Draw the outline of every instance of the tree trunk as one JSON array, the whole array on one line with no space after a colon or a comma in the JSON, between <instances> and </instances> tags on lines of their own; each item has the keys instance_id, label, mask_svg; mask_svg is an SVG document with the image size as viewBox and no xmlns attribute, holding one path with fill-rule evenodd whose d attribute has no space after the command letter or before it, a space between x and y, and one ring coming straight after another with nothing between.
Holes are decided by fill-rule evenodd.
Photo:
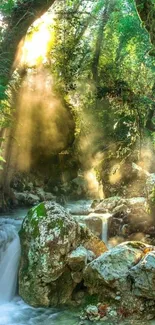
<instances>
[{"instance_id":1,"label":"tree trunk","mask_svg":"<svg viewBox=\"0 0 155 325\"><path fill-rule=\"evenodd\" d=\"M40 17L51 7L55 0L31 0L27 1L27 0L19 1L14 7L10 16L7 22L8 25L5 32L3 36L3 40L0 45L0 85L6 86L9 82L12 74L15 68L15 61L17 53L20 43L25 36L29 27L31 26L34 21Z\"/></svg>"},{"instance_id":2,"label":"tree trunk","mask_svg":"<svg viewBox=\"0 0 155 325\"><path fill-rule=\"evenodd\" d=\"M149 33L151 42L155 47L155 5L152 0L135 0L136 8L140 18L144 24L145 27Z\"/></svg>"},{"instance_id":3,"label":"tree trunk","mask_svg":"<svg viewBox=\"0 0 155 325\"><path fill-rule=\"evenodd\" d=\"M155 56L155 2L154 4L152 0L135 0L135 4L136 6L137 12L141 20L144 25L150 36L150 40L153 46L152 50L149 53L150 55ZM155 132L155 125L152 120L154 118L155 108L153 104L152 107L152 108L148 110L148 116L146 124L146 128L151 131L154 132ZM154 85L153 89L155 87L155 83Z\"/></svg>"},{"instance_id":4,"label":"tree trunk","mask_svg":"<svg viewBox=\"0 0 155 325\"><path fill-rule=\"evenodd\" d=\"M10 15L7 20L7 27L3 35L3 39L0 45L0 86L6 87L9 83L12 75L16 67L16 58L21 42L25 37L28 29L33 23L37 19L43 15L51 7L55 0L24 0L22 1L18 1L14 7ZM5 145L5 152L6 164L3 164L3 169L0 173L0 210L6 210L9 200L12 200L12 195L10 187L10 183L11 179L12 169L10 169L11 149L13 138L11 133L10 135L10 130L8 130L7 139Z\"/></svg>"}]
</instances>

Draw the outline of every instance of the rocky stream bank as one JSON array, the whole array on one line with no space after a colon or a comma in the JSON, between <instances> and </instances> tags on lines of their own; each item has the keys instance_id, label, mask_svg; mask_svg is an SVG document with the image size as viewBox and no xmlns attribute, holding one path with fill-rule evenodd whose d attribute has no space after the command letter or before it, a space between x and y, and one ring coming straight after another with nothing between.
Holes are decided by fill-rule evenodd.
<instances>
[{"instance_id":1,"label":"rocky stream bank","mask_svg":"<svg viewBox=\"0 0 155 325\"><path fill-rule=\"evenodd\" d=\"M73 308L77 306L81 309L78 324L83 325L93 321L97 324L103 323L108 325L117 324L150 324L155 318L155 229L154 202L155 174L143 173L138 179L141 186L141 192L130 191L130 195L112 192L112 196L107 198L91 200L88 205L84 200L80 205L65 203L69 200L86 198L90 200L91 196L88 190L87 183L81 175L66 184L52 184L50 179L46 180L32 175L17 175L12 182L13 195L13 206L34 207L30 209L24 220L20 233L22 252L19 275L19 292L24 301L35 307L46 307L69 306Z\"/></svg>"},{"instance_id":2,"label":"rocky stream bank","mask_svg":"<svg viewBox=\"0 0 155 325\"><path fill-rule=\"evenodd\" d=\"M29 210L28 214L24 220L20 233L22 252L19 275L19 292L22 298L29 304L36 307L41 306L42 307L67 305L72 306L82 306L83 311L79 316L79 324L84 324L88 321L102 322L106 324L120 324L122 319L128 320L128 324L138 324L139 320L145 320L145 324L155 317L155 246L139 241L127 241L108 249L104 242L100 239L84 224L75 220L75 217L65 210L62 206L57 203L48 201L40 204ZM101 201L97 206L95 202L94 213L100 207L104 205L105 201ZM143 200L140 201L142 205Z\"/></svg>"}]
</instances>

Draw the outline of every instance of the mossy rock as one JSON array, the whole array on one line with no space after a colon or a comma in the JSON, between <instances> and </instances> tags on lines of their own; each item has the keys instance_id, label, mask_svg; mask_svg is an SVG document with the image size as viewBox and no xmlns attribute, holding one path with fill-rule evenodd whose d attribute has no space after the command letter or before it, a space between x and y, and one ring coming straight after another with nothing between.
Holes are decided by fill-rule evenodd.
<instances>
[{"instance_id":1,"label":"mossy rock","mask_svg":"<svg viewBox=\"0 0 155 325\"><path fill-rule=\"evenodd\" d=\"M49 202L44 202L29 210L27 215L23 222L20 234L22 253L19 274L19 293L24 300L31 305L36 306L53 306L68 303L72 298L72 293L76 286L76 282L72 278L71 271L67 262L67 258L70 253L82 244L87 250L95 251L94 243L96 243L96 248L99 252L92 255L96 257L102 253L107 249L104 243L99 241L90 231L87 227L84 227L76 222L72 216L60 205L54 202Z\"/></svg>"}]
</instances>

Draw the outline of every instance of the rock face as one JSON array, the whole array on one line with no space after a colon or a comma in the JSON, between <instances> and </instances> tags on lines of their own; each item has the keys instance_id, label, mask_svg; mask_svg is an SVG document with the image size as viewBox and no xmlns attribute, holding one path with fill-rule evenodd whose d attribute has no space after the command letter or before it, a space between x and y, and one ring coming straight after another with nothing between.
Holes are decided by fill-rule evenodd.
<instances>
[{"instance_id":1,"label":"rock face","mask_svg":"<svg viewBox=\"0 0 155 325\"><path fill-rule=\"evenodd\" d=\"M99 213L113 212L113 209L117 206L118 206L123 203L124 203L124 201L121 197L117 196L112 196L114 197L110 197L106 199L104 199L100 202L97 202L97 199L95 204L95 201L92 205L93 209L94 207L94 212Z\"/></svg>"},{"instance_id":2,"label":"rock face","mask_svg":"<svg viewBox=\"0 0 155 325\"><path fill-rule=\"evenodd\" d=\"M102 238L102 219L98 216L93 215L95 214L91 214L87 216L73 216L76 221L81 223L82 224L86 225L92 232L95 235L100 238Z\"/></svg>"},{"instance_id":3,"label":"rock face","mask_svg":"<svg viewBox=\"0 0 155 325\"><path fill-rule=\"evenodd\" d=\"M101 202L97 204L93 210L97 213L103 213L107 212L111 213L111 217L108 220L108 238L114 238L119 237L116 243L120 241L131 240L143 240L150 244L154 244L154 239L155 231L154 220L149 212L147 199L143 197L135 197L127 199L128 198L114 197L110 197L112 198L105 199Z\"/></svg>"},{"instance_id":4,"label":"rock face","mask_svg":"<svg viewBox=\"0 0 155 325\"><path fill-rule=\"evenodd\" d=\"M120 301L120 303L131 308L136 304L138 306L142 298L155 300L155 247L139 242L125 242L106 252L87 265L84 270L84 284L89 290L89 294L97 294L102 301L106 299L112 298Z\"/></svg>"},{"instance_id":5,"label":"rock face","mask_svg":"<svg viewBox=\"0 0 155 325\"><path fill-rule=\"evenodd\" d=\"M16 205L23 206L30 206L28 207L34 206L40 202L44 201L42 200L51 201L55 201L56 199L56 195L55 197L52 193L44 192L43 189L40 188L35 191L33 191L34 193L29 193L29 191L28 190L21 192L15 192L14 190L14 194L16 201ZM35 192L37 194L34 194Z\"/></svg>"},{"instance_id":6,"label":"rock face","mask_svg":"<svg viewBox=\"0 0 155 325\"><path fill-rule=\"evenodd\" d=\"M122 244L117 246L110 251L106 252L96 259L91 262L85 269L84 274L85 285L90 288L90 293L96 293L100 292L101 294L106 293L106 291L110 292L110 290L117 291L123 291L128 290L129 284L127 278L129 274L129 270L142 258L143 254L142 250L143 244L140 245L136 244L135 245L129 242ZM101 287L105 289L101 293Z\"/></svg>"},{"instance_id":7,"label":"rock face","mask_svg":"<svg viewBox=\"0 0 155 325\"><path fill-rule=\"evenodd\" d=\"M155 300L155 250L151 252L150 252L135 266L131 269L130 274L133 280L133 291L136 296L145 297Z\"/></svg>"},{"instance_id":8,"label":"rock face","mask_svg":"<svg viewBox=\"0 0 155 325\"><path fill-rule=\"evenodd\" d=\"M28 214L24 220L20 234L22 249L22 253L19 274L19 293L24 300L31 305L36 306L53 306L71 302L73 291L75 291L77 285L82 284L83 278L83 270L87 264L95 258L103 253L107 250L105 244L92 234L88 229L88 228L79 224L73 219L71 215L67 213L63 207L56 203L52 202L44 202L29 210Z\"/></svg>"}]
</instances>

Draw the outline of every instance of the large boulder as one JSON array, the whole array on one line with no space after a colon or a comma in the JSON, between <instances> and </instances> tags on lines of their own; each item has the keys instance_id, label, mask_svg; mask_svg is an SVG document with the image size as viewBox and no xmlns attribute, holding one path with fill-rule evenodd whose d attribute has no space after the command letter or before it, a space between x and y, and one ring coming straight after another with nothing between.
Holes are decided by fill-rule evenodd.
<instances>
[{"instance_id":1,"label":"large boulder","mask_svg":"<svg viewBox=\"0 0 155 325\"><path fill-rule=\"evenodd\" d=\"M33 206L39 203L40 199L39 200L39 196L36 195L31 193L28 193L27 196L26 200L26 204L29 206Z\"/></svg>"},{"instance_id":2,"label":"large boulder","mask_svg":"<svg viewBox=\"0 0 155 325\"><path fill-rule=\"evenodd\" d=\"M58 204L53 202L44 202L29 210L28 214L24 220L20 233L22 252L19 274L19 293L24 300L31 305L36 306L52 306L67 303L71 301L73 292L78 284L83 281L83 270L90 261L105 252L107 249L104 243L94 236L87 227L77 223L70 214L66 212L64 208Z\"/></svg>"},{"instance_id":3,"label":"large boulder","mask_svg":"<svg viewBox=\"0 0 155 325\"><path fill-rule=\"evenodd\" d=\"M144 297L150 299L154 299L155 301L155 250L153 250L148 253L138 264L131 268L130 273L131 278L132 276L133 283L132 287L133 291L136 296Z\"/></svg>"},{"instance_id":4,"label":"large boulder","mask_svg":"<svg viewBox=\"0 0 155 325\"><path fill-rule=\"evenodd\" d=\"M93 201L92 208L93 206L94 208L94 212L97 213L102 213L113 212L113 211L116 207L125 203L126 202L125 199L122 198L118 196L114 196L112 197L111 197L101 200L101 202L96 202L95 207L94 207L94 203Z\"/></svg>"},{"instance_id":5,"label":"large boulder","mask_svg":"<svg viewBox=\"0 0 155 325\"><path fill-rule=\"evenodd\" d=\"M97 217L95 214L91 214L87 216L73 216L76 221L81 223L82 224L86 225L92 232L92 233L96 235L97 237L102 238L102 221L101 217L97 215Z\"/></svg>"},{"instance_id":6,"label":"large boulder","mask_svg":"<svg viewBox=\"0 0 155 325\"><path fill-rule=\"evenodd\" d=\"M130 269L138 263L143 258L144 254L144 249L148 246L144 244L139 242L127 242L122 244L121 244L110 250L106 252L90 263L86 267L84 271L84 277L85 285L88 287L91 294L98 294L102 298L106 296L114 297L117 291L121 292L121 294L126 295L126 292L130 292L131 282L129 278Z\"/></svg>"}]
</instances>

